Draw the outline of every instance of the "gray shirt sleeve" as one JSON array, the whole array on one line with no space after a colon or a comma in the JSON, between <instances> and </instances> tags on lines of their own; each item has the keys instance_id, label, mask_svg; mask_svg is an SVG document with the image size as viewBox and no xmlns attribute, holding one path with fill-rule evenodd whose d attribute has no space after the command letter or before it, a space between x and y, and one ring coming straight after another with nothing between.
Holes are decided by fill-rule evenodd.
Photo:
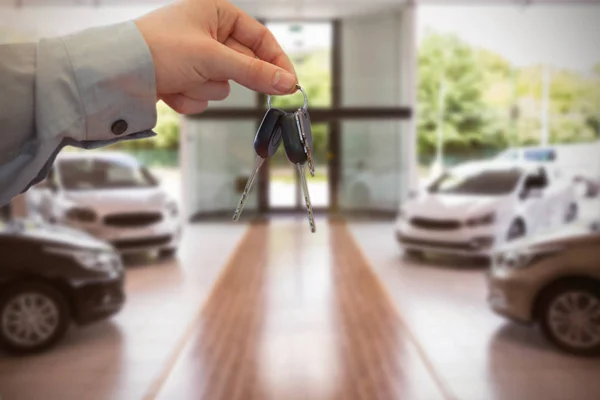
<instances>
[{"instance_id":1,"label":"gray shirt sleeve","mask_svg":"<svg viewBox=\"0 0 600 400\"><path fill-rule=\"evenodd\" d=\"M59 38L44 39L35 44L0 45L0 206L7 204L14 197L45 178L59 151L69 145L86 149L99 148L118 141L150 137L156 135L152 130L156 123L156 89L154 65L149 48L133 21L87 30Z\"/></svg>"}]
</instances>

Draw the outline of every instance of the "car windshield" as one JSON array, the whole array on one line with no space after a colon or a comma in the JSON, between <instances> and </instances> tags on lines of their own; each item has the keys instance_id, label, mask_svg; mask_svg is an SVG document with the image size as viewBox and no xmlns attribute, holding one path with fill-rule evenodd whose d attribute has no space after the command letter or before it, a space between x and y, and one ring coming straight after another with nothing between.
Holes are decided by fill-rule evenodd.
<instances>
[{"instance_id":1,"label":"car windshield","mask_svg":"<svg viewBox=\"0 0 600 400\"><path fill-rule=\"evenodd\" d=\"M91 159L84 159L62 160L59 164L60 176L64 189L71 190L107 189L128 188L140 188L156 186L157 183L147 169L133 163L122 160L109 160Z\"/></svg>"},{"instance_id":2,"label":"car windshield","mask_svg":"<svg viewBox=\"0 0 600 400\"><path fill-rule=\"evenodd\" d=\"M514 191L522 174L521 170L516 169L488 169L484 169L465 171L451 171L444 174L431 185L429 189L430 193L441 194L459 194L487 196L497 196L506 195Z\"/></svg>"}]
</instances>

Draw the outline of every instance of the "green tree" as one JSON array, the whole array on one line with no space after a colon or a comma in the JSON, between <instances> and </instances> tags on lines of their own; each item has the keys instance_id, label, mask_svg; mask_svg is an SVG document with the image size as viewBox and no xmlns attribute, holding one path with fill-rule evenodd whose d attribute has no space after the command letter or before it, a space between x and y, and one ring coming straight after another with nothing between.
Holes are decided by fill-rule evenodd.
<instances>
[{"instance_id":1,"label":"green tree","mask_svg":"<svg viewBox=\"0 0 600 400\"><path fill-rule=\"evenodd\" d=\"M306 94L309 104L309 112L311 107L327 107L331 105L331 75L329 62L330 58L330 53L327 49L318 52L289 54L294 63L299 82ZM315 158L319 160L326 160L327 154L327 124L312 124L313 144L313 150ZM272 106L284 109L292 109L300 107L304 104L304 98L301 92L298 91L292 95L284 96L276 96L272 98ZM282 148L272 162L283 165L287 163Z\"/></svg>"},{"instance_id":2,"label":"green tree","mask_svg":"<svg viewBox=\"0 0 600 400\"><path fill-rule=\"evenodd\" d=\"M422 155L431 154L436 150L439 106L439 94L442 78L445 86L443 129L446 152L463 153L470 151L502 146L505 141L505 129L494 121L494 116L484 102L486 80L489 80L480 64L482 60L489 65L488 74L506 76L509 70L508 65L500 58L487 53L481 54L455 35L445 35L429 32L421 45L418 58L419 74L418 99L418 146Z\"/></svg>"}]
</instances>

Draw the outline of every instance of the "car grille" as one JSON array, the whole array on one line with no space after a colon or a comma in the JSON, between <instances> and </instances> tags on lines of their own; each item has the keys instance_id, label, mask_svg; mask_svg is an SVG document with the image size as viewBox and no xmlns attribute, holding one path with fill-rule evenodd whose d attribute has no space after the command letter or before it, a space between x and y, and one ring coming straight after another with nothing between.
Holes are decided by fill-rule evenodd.
<instances>
[{"instance_id":1,"label":"car grille","mask_svg":"<svg viewBox=\"0 0 600 400\"><path fill-rule=\"evenodd\" d=\"M119 250L128 250L140 248L144 248L160 246L166 245L171 242L173 236L165 235L151 238L133 239L125 239L119 240L112 242L113 246Z\"/></svg>"},{"instance_id":2,"label":"car grille","mask_svg":"<svg viewBox=\"0 0 600 400\"><path fill-rule=\"evenodd\" d=\"M469 243L459 242L445 242L425 240L411 238L405 237L398 237L402 244L419 246L432 247L444 249L459 250L466 250L464 251L474 250L473 246Z\"/></svg>"},{"instance_id":3,"label":"car grille","mask_svg":"<svg viewBox=\"0 0 600 400\"><path fill-rule=\"evenodd\" d=\"M421 229L434 230L454 230L459 229L461 225L460 221L454 220L437 220L433 219L421 218L416 217L411 219L411 224L416 227Z\"/></svg>"},{"instance_id":4,"label":"car grille","mask_svg":"<svg viewBox=\"0 0 600 400\"><path fill-rule=\"evenodd\" d=\"M109 226L120 227L142 227L154 224L161 221L163 217L161 213L154 212L152 213L138 213L116 214L109 215L104 218L104 224Z\"/></svg>"}]
</instances>

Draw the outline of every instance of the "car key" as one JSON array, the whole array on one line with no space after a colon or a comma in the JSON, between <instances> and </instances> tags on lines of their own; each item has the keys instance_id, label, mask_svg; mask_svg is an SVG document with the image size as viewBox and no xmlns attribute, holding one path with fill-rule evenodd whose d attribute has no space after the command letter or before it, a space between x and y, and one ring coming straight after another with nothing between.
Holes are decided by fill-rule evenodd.
<instances>
[{"instance_id":1,"label":"car key","mask_svg":"<svg viewBox=\"0 0 600 400\"><path fill-rule=\"evenodd\" d=\"M295 123L296 127L295 129L300 137L301 143L302 146L306 155L306 162L308 162L309 171L314 178L315 170L312 154L312 148L313 144L312 131L309 112L308 114L308 99L306 94L300 85L296 85L297 90L300 90L304 98L304 103L302 107L294 113ZM269 95L268 100L268 107L271 108L271 98Z\"/></svg>"},{"instance_id":2,"label":"car key","mask_svg":"<svg viewBox=\"0 0 600 400\"><path fill-rule=\"evenodd\" d=\"M305 149L312 149L312 135L306 136L306 141L303 140L303 136L301 132L301 118L298 114L304 111L301 109L293 113L288 113L281 117L280 122L284 147L288 160L292 163L296 165L300 178L303 195L306 204L308 217L311 230L314 234L316 230L313 211L306 179L305 166L308 161L308 156L309 152Z\"/></svg>"},{"instance_id":3,"label":"car key","mask_svg":"<svg viewBox=\"0 0 600 400\"><path fill-rule=\"evenodd\" d=\"M275 108L269 108L264 116L255 136L254 143L254 148L256 155L253 168L233 217L233 220L237 221L241 215L244 206L249 192L253 184L259 170L266 159L274 155L277 151L281 143L282 135L281 127L279 123L281 117L287 114L283 111Z\"/></svg>"}]
</instances>

